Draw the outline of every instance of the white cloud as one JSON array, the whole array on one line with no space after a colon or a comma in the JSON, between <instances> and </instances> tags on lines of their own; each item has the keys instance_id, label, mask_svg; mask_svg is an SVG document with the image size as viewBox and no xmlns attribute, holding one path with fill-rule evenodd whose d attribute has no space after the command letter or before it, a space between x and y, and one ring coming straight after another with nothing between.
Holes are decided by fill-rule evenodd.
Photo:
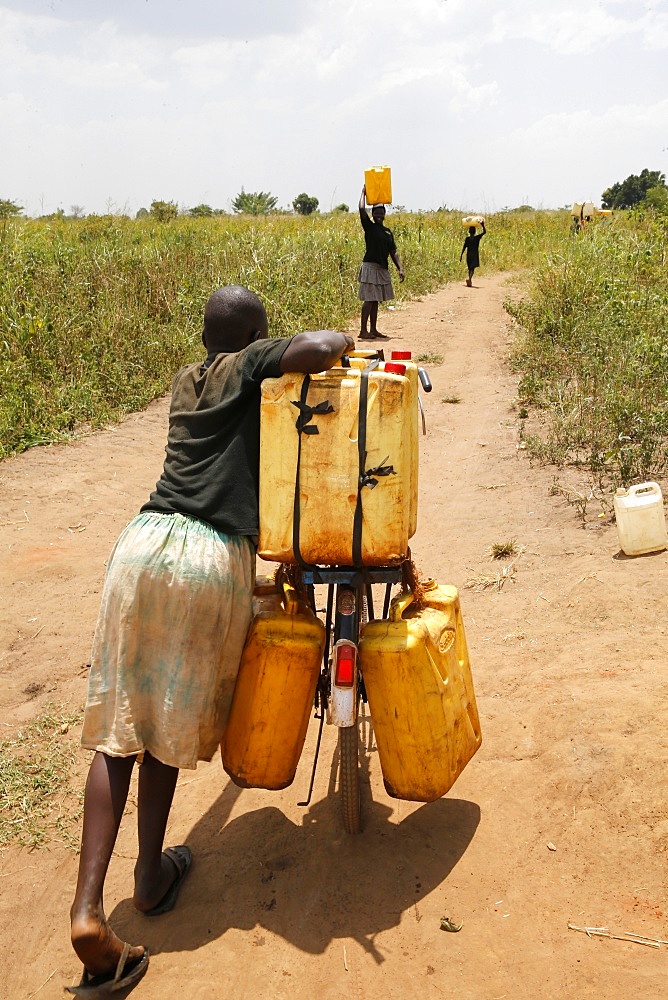
<instances>
[{"instance_id":1,"label":"white cloud","mask_svg":"<svg viewBox=\"0 0 668 1000\"><path fill-rule=\"evenodd\" d=\"M560 204L571 187L588 188L587 196L644 167L666 170L666 114L662 103L646 108L653 94L667 93L668 18L659 5L631 0L554 0L544 9L529 0L395 0L281 0L117 0L100 15L87 0L0 0L0 124L5 152L1 197L17 198L34 212L79 203L89 211L104 211L108 199L137 208L156 197L224 207L240 188L271 190L285 206L301 189L318 196L324 209L330 201L356 203L365 165L391 163L398 201L414 209L449 204L473 208L522 203Z\"/></svg>"}]
</instances>

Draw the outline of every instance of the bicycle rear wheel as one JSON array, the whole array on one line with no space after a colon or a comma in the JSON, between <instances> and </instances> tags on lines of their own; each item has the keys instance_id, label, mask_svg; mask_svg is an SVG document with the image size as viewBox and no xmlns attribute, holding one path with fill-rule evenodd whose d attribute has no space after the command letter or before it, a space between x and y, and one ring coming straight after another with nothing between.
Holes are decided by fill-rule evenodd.
<instances>
[{"instance_id":1,"label":"bicycle rear wheel","mask_svg":"<svg viewBox=\"0 0 668 1000\"><path fill-rule=\"evenodd\" d=\"M357 722L353 726L339 728L338 735L338 742L340 762L339 769L339 789L344 827L347 834L356 834L361 832L361 798L359 772L359 738Z\"/></svg>"}]
</instances>

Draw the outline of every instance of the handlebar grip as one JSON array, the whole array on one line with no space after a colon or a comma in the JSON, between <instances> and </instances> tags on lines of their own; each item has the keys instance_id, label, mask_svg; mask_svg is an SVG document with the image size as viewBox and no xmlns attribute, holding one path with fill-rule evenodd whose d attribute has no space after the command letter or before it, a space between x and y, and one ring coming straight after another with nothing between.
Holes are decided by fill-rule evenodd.
<instances>
[{"instance_id":1,"label":"handlebar grip","mask_svg":"<svg viewBox=\"0 0 668 1000\"><path fill-rule=\"evenodd\" d=\"M432 384L427 373L425 369L421 367L418 367L418 372L420 381L423 388L425 392L432 392Z\"/></svg>"}]
</instances>

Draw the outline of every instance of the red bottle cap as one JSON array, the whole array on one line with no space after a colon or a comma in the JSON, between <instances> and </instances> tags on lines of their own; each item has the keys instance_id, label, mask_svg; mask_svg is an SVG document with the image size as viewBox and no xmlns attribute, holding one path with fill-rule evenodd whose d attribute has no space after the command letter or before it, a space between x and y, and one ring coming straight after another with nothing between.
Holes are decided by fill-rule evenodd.
<instances>
[{"instance_id":1,"label":"red bottle cap","mask_svg":"<svg viewBox=\"0 0 668 1000\"><path fill-rule=\"evenodd\" d=\"M412 351L394 350L391 353L391 359L399 361L400 360L411 360L412 355Z\"/></svg>"},{"instance_id":2,"label":"red bottle cap","mask_svg":"<svg viewBox=\"0 0 668 1000\"><path fill-rule=\"evenodd\" d=\"M386 362L384 366L385 373L386 372L394 373L400 375L405 375L406 370L406 366L402 364L391 362Z\"/></svg>"}]
</instances>

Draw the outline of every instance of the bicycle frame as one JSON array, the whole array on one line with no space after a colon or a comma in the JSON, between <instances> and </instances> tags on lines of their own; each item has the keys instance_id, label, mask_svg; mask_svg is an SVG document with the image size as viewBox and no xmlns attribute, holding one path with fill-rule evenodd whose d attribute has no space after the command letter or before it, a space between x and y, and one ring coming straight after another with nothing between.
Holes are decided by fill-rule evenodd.
<instances>
[{"instance_id":1,"label":"bicycle frame","mask_svg":"<svg viewBox=\"0 0 668 1000\"><path fill-rule=\"evenodd\" d=\"M392 586L402 581L402 565L392 567L371 567L360 570L348 567L314 568L302 570L302 580L308 591L313 611L318 613L315 596L315 585L322 584L327 586L327 607L319 611L325 613L326 639L320 676L316 694L316 717L320 722L307 800L297 803L301 806L308 806L311 800L321 741L323 725L326 720L339 729L340 750L343 756L343 741L356 743L358 707L366 698L362 675L358 667L357 657L360 629L365 619L375 618L372 584L382 584L386 587L383 603L383 617L387 617ZM337 652L343 647L354 648L353 666L343 679L346 683L337 683ZM359 796L356 772L354 780L349 773L348 780L353 787L349 791L343 791L344 819L351 816L350 800ZM355 822L348 819L346 825L347 832L357 832Z\"/></svg>"}]
</instances>

